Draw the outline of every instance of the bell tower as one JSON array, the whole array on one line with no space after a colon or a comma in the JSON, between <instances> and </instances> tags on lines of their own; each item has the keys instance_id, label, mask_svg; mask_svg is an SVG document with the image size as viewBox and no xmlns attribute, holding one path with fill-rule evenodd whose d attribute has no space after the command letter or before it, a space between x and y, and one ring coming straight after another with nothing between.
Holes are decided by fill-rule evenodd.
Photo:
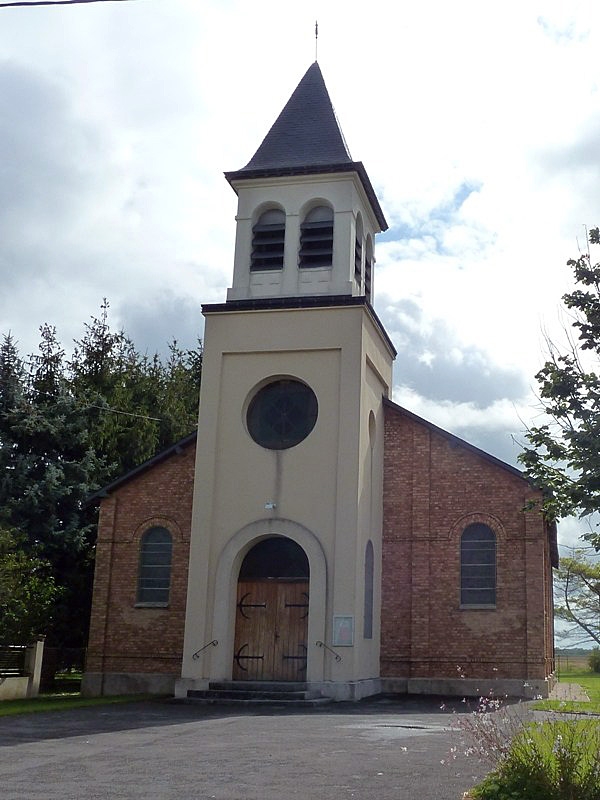
<instances>
[{"instance_id":1,"label":"bell tower","mask_svg":"<svg viewBox=\"0 0 600 800\"><path fill-rule=\"evenodd\" d=\"M373 287L374 239L376 233L387 229L387 224L363 164L352 160L336 117L318 63L313 62L250 162L240 170L226 173L226 177L238 196L237 226L233 281L227 300L304 296L365 296L371 303Z\"/></svg>"},{"instance_id":2,"label":"bell tower","mask_svg":"<svg viewBox=\"0 0 600 800\"><path fill-rule=\"evenodd\" d=\"M205 331L183 665L177 694L220 680L301 681L315 693L346 700L379 691L379 661L383 461L383 398L389 397L395 351L372 306L375 235L388 227L363 164L351 160L317 62L311 65L252 159L241 169L225 174L238 197L233 278L225 303L204 305Z\"/></svg>"}]
</instances>

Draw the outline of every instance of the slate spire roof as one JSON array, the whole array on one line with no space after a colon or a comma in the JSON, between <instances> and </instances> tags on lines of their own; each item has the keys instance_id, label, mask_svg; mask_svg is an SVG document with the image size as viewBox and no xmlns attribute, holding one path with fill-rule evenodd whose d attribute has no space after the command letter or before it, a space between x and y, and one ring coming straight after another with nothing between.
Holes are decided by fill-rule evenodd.
<instances>
[{"instance_id":1,"label":"slate spire roof","mask_svg":"<svg viewBox=\"0 0 600 800\"><path fill-rule=\"evenodd\" d=\"M258 149L247 165L238 170L224 173L229 182L263 177L355 171L360 178L382 230L386 230L388 226L362 162L353 162L347 147L327 90L319 64L315 61L308 69Z\"/></svg>"},{"instance_id":2,"label":"slate spire roof","mask_svg":"<svg viewBox=\"0 0 600 800\"><path fill-rule=\"evenodd\" d=\"M309 68L251 160L241 171L273 168L340 164L352 162L336 117L318 62L314 62Z\"/></svg>"}]
</instances>

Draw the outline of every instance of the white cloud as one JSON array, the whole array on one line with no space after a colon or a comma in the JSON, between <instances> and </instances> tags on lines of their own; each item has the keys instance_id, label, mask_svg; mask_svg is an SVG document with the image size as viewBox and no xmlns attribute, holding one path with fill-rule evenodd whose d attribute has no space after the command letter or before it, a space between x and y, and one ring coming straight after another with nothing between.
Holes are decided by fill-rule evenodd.
<instances>
[{"instance_id":1,"label":"white cloud","mask_svg":"<svg viewBox=\"0 0 600 800\"><path fill-rule=\"evenodd\" d=\"M201 302L223 301L231 277L236 197L221 175L248 162L314 56L313 20L319 19L319 60L353 157L364 162L392 227L377 245L376 306L398 349L398 401L456 433L495 445L513 459L513 446L505 441L535 412L527 392L544 357L542 331L557 332L559 299L572 283L564 262L575 253L583 223L597 224L600 112L597 55L600 50L600 6L594 1L533 0L495 4L463 0L426 0L408 5L376 0L367 6L354 0L297 5L261 0L251 4L237 0L172 0L168 3L110 3L85 6L0 10L1 113L0 118L0 333L11 329L27 351L36 346L38 324L54 321L66 346L107 295L117 324L150 338L152 315L162 320L154 332L184 339L192 334Z\"/></svg>"}]
</instances>

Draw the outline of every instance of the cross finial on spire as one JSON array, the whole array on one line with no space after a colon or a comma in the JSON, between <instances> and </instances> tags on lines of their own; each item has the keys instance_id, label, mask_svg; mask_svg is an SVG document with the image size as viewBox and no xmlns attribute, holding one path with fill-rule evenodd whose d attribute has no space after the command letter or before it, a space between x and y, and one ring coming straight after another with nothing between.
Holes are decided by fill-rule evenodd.
<instances>
[{"instance_id":1,"label":"cross finial on spire","mask_svg":"<svg viewBox=\"0 0 600 800\"><path fill-rule=\"evenodd\" d=\"M318 21L315 21L315 61L318 61Z\"/></svg>"}]
</instances>

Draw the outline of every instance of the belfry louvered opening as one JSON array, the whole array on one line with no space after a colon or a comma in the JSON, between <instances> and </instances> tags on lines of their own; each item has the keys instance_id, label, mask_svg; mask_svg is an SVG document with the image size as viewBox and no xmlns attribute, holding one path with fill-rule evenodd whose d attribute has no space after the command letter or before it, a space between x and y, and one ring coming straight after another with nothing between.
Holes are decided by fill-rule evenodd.
<instances>
[{"instance_id":1,"label":"belfry louvered opening","mask_svg":"<svg viewBox=\"0 0 600 800\"><path fill-rule=\"evenodd\" d=\"M372 303L372 284L373 260L373 246L371 237L369 235L367 238L365 260L364 287L365 296L370 303Z\"/></svg>"},{"instance_id":2,"label":"belfry louvered opening","mask_svg":"<svg viewBox=\"0 0 600 800\"><path fill-rule=\"evenodd\" d=\"M262 214L253 228L252 252L251 261L251 270L278 270L283 268L284 260L285 228L285 212L280 209L269 209Z\"/></svg>"},{"instance_id":3,"label":"belfry louvered opening","mask_svg":"<svg viewBox=\"0 0 600 800\"><path fill-rule=\"evenodd\" d=\"M333 257L333 211L327 206L317 206L309 212L301 226L299 264L300 268L331 267Z\"/></svg>"},{"instance_id":4,"label":"belfry louvered opening","mask_svg":"<svg viewBox=\"0 0 600 800\"><path fill-rule=\"evenodd\" d=\"M362 262L363 240L363 231L362 220L359 213L356 220L355 248L354 257L354 275L357 286L360 288L362 284Z\"/></svg>"}]
</instances>

